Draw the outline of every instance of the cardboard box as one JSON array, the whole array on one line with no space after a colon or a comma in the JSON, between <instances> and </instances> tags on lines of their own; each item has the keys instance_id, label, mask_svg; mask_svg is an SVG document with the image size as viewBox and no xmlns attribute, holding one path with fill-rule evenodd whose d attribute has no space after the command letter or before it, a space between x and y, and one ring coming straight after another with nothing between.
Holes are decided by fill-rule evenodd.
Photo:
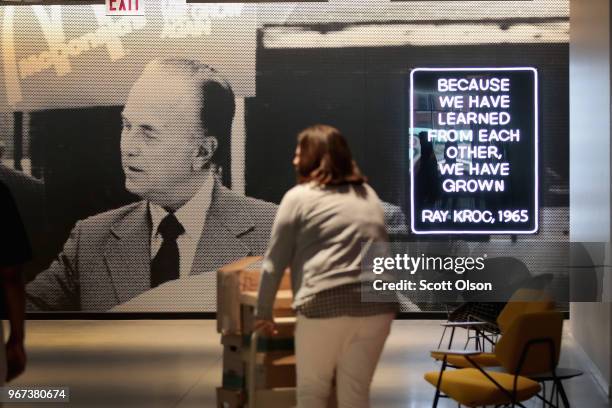
<instances>
[{"instance_id":1,"label":"cardboard box","mask_svg":"<svg viewBox=\"0 0 612 408\"><path fill-rule=\"evenodd\" d=\"M265 364L257 365L256 370L256 389L262 389L279 388L296 387L296 377L295 356L288 356L273 360Z\"/></svg>"},{"instance_id":2,"label":"cardboard box","mask_svg":"<svg viewBox=\"0 0 612 408\"><path fill-rule=\"evenodd\" d=\"M224 334L240 334L245 332L242 327L241 308L242 294L247 293L256 293L259 285L261 263L262 257L247 257L220 268L217 273L217 332ZM281 281L280 290L290 290L290 279L287 272ZM285 307L283 311L279 311L278 316L285 316L292 313L291 309Z\"/></svg>"},{"instance_id":3,"label":"cardboard box","mask_svg":"<svg viewBox=\"0 0 612 408\"><path fill-rule=\"evenodd\" d=\"M294 336L295 324L291 321L290 323L278 324L278 333L268 336L259 334L257 352L261 353L278 352L283 352L282 355L294 354ZM241 335L225 335L221 336L221 342L223 346L224 362L226 357L228 362L232 364L236 361L234 356L242 354L243 361L247 361L245 356L249 353L251 338L251 334L245 334ZM278 318L281 322L288 318Z\"/></svg>"},{"instance_id":4,"label":"cardboard box","mask_svg":"<svg viewBox=\"0 0 612 408\"><path fill-rule=\"evenodd\" d=\"M245 390L247 386L246 381L244 374L240 374L233 372L229 371L229 372L224 371L222 375L222 388L230 390Z\"/></svg>"},{"instance_id":5,"label":"cardboard box","mask_svg":"<svg viewBox=\"0 0 612 408\"><path fill-rule=\"evenodd\" d=\"M247 257L221 268L217 273L217 332L224 334L240 334L240 295L243 290L257 290L259 281L259 272L258 263L263 257Z\"/></svg>"},{"instance_id":6,"label":"cardboard box","mask_svg":"<svg viewBox=\"0 0 612 408\"><path fill-rule=\"evenodd\" d=\"M296 387L295 355L287 355L280 353L267 353L263 364L257 364L255 367L255 387L258 389L281 388ZM241 381L223 373L223 381L230 381L236 383ZM246 378L241 382L246 388L250 373L247 367L246 372Z\"/></svg>"},{"instance_id":7,"label":"cardboard box","mask_svg":"<svg viewBox=\"0 0 612 408\"><path fill-rule=\"evenodd\" d=\"M258 366L256 372L256 388L259 389L284 388L296 387L296 375L295 366L280 366L276 367L272 366ZM223 389L240 390L245 390L247 387L247 381L246 377L242 377L232 373L227 373L223 372Z\"/></svg>"},{"instance_id":8,"label":"cardboard box","mask_svg":"<svg viewBox=\"0 0 612 408\"><path fill-rule=\"evenodd\" d=\"M237 335L226 335L221 337L221 342L223 346L222 387L226 389L242 389L246 387L245 376L246 378L246 368L249 362L250 349L249 345L250 337ZM294 365L294 355L293 338L260 338L257 356L256 357L256 364L266 366L286 366L287 363L278 364L278 362L288 358L293 359ZM269 371L259 369L259 375L263 378L262 387L271 384L293 384L295 376L293 372L282 371L286 368L281 368ZM286 382L276 379L280 376L286 376Z\"/></svg>"},{"instance_id":9,"label":"cardboard box","mask_svg":"<svg viewBox=\"0 0 612 408\"><path fill-rule=\"evenodd\" d=\"M232 390L221 388L216 388L217 400L217 408L243 408L246 404L246 395L244 391L240 390Z\"/></svg>"},{"instance_id":10,"label":"cardboard box","mask_svg":"<svg viewBox=\"0 0 612 408\"><path fill-rule=\"evenodd\" d=\"M296 405L296 393L295 388L275 388L277 389L259 390L254 398L256 400L255 405L256 407L277 408L294 408Z\"/></svg>"},{"instance_id":11,"label":"cardboard box","mask_svg":"<svg viewBox=\"0 0 612 408\"><path fill-rule=\"evenodd\" d=\"M245 363L243 359L243 338L239 335L228 335L222 336L223 352L223 373L224 375L223 388L236 388L236 386L227 384L225 380L226 374L230 377L244 377L245 373Z\"/></svg>"},{"instance_id":12,"label":"cardboard box","mask_svg":"<svg viewBox=\"0 0 612 408\"><path fill-rule=\"evenodd\" d=\"M288 299L287 297L291 298L291 294L286 291L280 291L277 297L277 302L275 303L274 316L275 321L277 324L277 329L278 333L275 337L293 337L295 330L295 322L287 323L285 318L295 318L295 315L290 306L290 299L284 301L278 298ZM241 305L241 333L250 335L253 331L253 327L256 319L254 315L255 309L254 307L243 302Z\"/></svg>"}]
</instances>

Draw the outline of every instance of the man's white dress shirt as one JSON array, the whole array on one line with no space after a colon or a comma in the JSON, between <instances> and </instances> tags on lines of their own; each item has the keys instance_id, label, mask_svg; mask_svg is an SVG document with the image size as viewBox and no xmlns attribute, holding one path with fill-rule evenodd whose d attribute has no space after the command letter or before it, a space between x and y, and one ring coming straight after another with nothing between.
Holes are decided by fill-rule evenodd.
<instances>
[{"instance_id":1,"label":"man's white dress shirt","mask_svg":"<svg viewBox=\"0 0 612 408\"><path fill-rule=\"evenodd\" d=\"M180 269L180 277L183 278L190 274L203 229L208 210L211 202L214 183L214 177L209 173L202 186L192 198L183 206L174 213L176 217L186 231L176 239L179 251ZM158 230L159 225L164 217L168 215L168 211L156 204L149 202L149 206L152 224L151 235L151 259L153 259L162 245L163 239Z\"/></svg>"}]
</instances>

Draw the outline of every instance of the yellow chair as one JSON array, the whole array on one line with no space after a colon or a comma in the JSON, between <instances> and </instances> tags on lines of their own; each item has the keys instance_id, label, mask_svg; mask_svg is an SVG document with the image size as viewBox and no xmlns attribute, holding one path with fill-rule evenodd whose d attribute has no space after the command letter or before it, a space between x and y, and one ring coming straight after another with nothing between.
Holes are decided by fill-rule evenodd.
<instances>
[{"instance_id":1,"label":"yellow chair","mask_svg":"<svg viewBox=\"0 0 612 408\"><path fill-rule=\"evenodd\" d=\"M545 372L551 372L554 384L558 387L565 406L569 406L563 387L555 372L560 352L563 317L560 312L551 311L521 314L512 321L496 347L496 357L505 372L485 371L472 357L479 354L479 351L453 350L435 350L443 356L441 371L427 372L424 379L437 388L432 406L436 407L442 393L460 404L472 407L480 406L509 404L513 407L524 407L521 402L536 396L550 406L555 407L549 402L544 400L539 394L541 387L539 383L526 377L529 374ZM472 368L468 368L446 371L449 356L461 356L467 360Z\"/></svg>"},{"instance_id":2,"label":"yellow chair","mask_svg":"<svg viewBox=\"0 0 612 408\"><path fill-rule=\"evenodd\" d=\"M518 316L529 313L548 311L555 310L555 304L550 295L545 292L540 290L523 288L516 291L506 305L497 318L497 325L502 336ZM464 355L445 355L435 351L430 354L435 360L442 361L446 356L448 365L452 367L465 368L473 366ZM479 331L490 324L483 322L448 322L441 324L446 328L452 328L448 349L452 349L452 341L455 328L461 328ZM470 359L476 361L481 367L494 367L501 366L494 350L493 352L481 352L474 354L470 353Z\"/></svg>"},{"instance_id":3,"label":"yellow chair","mask_svg":"<svg viewBox=\"0 0 612 408\"><path fill-rule=\"evenodd\" d=\"M528 313L533 313L545 311L551 311L555 309L555 304L552 298L547 292L540 290L523 288L516 291L506 305L498 317L497 322L499 328L502 334L508 329L516 317Z\"/></svg>"}]
</instances>

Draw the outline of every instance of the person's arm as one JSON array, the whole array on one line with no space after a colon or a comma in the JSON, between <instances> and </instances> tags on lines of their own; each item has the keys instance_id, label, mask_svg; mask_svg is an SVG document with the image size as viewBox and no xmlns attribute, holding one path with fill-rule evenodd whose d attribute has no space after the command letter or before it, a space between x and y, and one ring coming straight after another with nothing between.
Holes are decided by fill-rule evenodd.
<instances>
[{"instance_id":1,"label":"person's arm","mask_svg":"<svg viewBox=\"0 0 612 408\"><path fill-rule=\"evenodd\" d=\"M2 292L0 296L4 301L6 311L10 324L10 333L8 342L4 345L6 349L7 367L6 381L12 380L24 371L26 362L26 357L24 345L25 296L22 269L22 265L32 259L32 249L17 207L10 193L5 186L0 184L0 205L5 243L0 251L0 283Z\"/></svg>"},{"instance_id":2,"label":"person's arm","mask_svg":"<svg viewBox=\"0 0 612 408\"><path fill-rule=\"evenodd\" d=\"M5 300L7 316L10 324L10 334L6 345L7 367L7 373L6 382L10 381L19 375L24 371L26 363L26 356L24 344L25 336L24 324L25 318L25 294L22 270L21 266L9 266L7 267L0 267L0 279Z\"/></svg>"},{"instance_id":3,"label":"person's arm","mask_svg":"<svg viewBox=\"0 0 612 408\"><path fill-rule=\"evenodd\" d=\"M279 286L286 268L290 263L294 255L297 229L298 216L297 218L299 201L295 196L294 191L289 191L282 200L278 209L272 229L269 245L263 261L258 298L255 315L258 320L271 322L273 318L273 306ZM256 323L256 328L262 325L262 322Z\"/></svg>"}]
</instances>

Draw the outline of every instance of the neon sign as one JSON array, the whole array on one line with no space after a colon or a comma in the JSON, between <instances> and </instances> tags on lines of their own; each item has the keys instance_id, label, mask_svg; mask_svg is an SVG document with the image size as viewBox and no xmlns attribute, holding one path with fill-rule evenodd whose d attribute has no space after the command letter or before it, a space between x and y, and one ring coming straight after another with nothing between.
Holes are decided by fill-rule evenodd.
<instances>
[{"instance_id":1,"label":"neon sign","mask_svg":"<svg viewBox=\"0 0 612 408\"><path fill-rule=\"evenodd\" d=\"M538 231L538 76L536 68L526 67L505 68L415 68L410 75L410 125L412 145L419 143L419 149L410 149L411 189L411 231L416 234L532 234Z\"/></svg>"}]
</instances>

